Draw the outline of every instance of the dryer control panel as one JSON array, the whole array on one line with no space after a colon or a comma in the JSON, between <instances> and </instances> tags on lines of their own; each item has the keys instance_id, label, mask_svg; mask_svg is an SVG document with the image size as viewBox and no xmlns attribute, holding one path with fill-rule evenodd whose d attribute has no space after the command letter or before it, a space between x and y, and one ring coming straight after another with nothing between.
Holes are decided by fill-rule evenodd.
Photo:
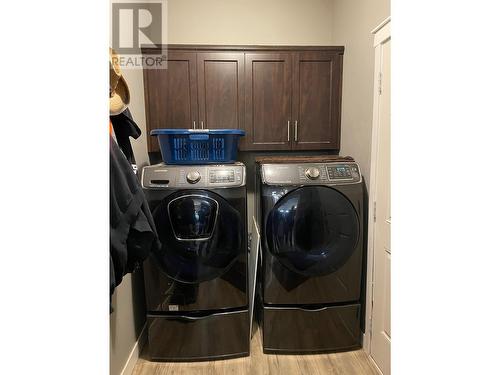
<instances>
[{"instance_id":1,"label":"dryer control panel","mask_svg":"<svg viewBox=\"0 0 500 375\"><path fill-rule=\"evenodd\" d=\"M331 162L329 163L312 163L290 164L262 164L261 169L261 176L263 184L274 185L297 185L320 184L349 184L360 183L362 179L358 164L354 162Z\"/></svg>"},{"instance_id":2,"label":"dryer control panel","mask_svg":"<svg viewBox=\"0 0 500 375\"><path fill-rule=\"evenodd\" d=\"M142 171L141 182L143 188L148 189L183 188L223 188L244 186L246 182L246 174L245 165L241 163L230 164L226 165L167 165L163 163L144 167Z\"/></svg>"}]
</instances>

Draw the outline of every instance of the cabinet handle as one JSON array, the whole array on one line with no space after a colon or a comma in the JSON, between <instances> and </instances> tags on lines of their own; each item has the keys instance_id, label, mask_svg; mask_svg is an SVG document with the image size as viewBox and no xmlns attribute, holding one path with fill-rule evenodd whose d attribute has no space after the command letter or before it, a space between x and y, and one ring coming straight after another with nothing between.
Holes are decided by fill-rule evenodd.
<instances>
[{"instance_id":1,"label":"cabinet handle","mask_svg":"<svg viewBox=\"0 0 500 375\"><path fill-rule=\"evenodd\" d=\"M295 142L299 141L298 140L298 120L295 120L295 134L294 139L295 137Z\"/></svg>"},{"instance_id":2,"label":"cabinet handle","mask_svg":"<svg viewBox=\"0 0 500 375\"><path fill-rule=\"evenodd\" d=\"M288 119L287 124L287 140L289 143L290 139L290 122Z\"/></svg>"},{"instance_id":3,"label":"cabinet handle","mask_svg":"<svg viewBox=\"0 0 500 375\"><path fill-rule=\"evenodd\" d=\"M193 129L196 129L196 121L193 121Z\"/></svg>"},{"instance_id":4,"label":"cabinet handle","mask_svg":"<svg viewBox=\"0 0 500 375\"><path fill-rule=\"evenodd\" d=\"M205 122L201 121L201 129L204 129L204 123Z\"/></svg>"}]
</instances>

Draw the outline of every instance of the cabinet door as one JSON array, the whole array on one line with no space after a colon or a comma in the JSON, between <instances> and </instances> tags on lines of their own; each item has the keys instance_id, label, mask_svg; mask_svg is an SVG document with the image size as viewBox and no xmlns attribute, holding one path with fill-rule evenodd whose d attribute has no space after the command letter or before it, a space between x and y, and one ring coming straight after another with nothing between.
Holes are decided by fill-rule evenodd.
<instances>
[{"instance_id":1,"label":"cabinet door","mask_svg":"<svg viewBox=\"0 0 500 375\"><path fill-rule=\"evenodd\" d=\"M244 53L233 52L229 53L223 52L213 52L209 53L197 53L197 61L199 112L199 117L200 125L206 129L243 129L244 104L243 98L244 90L243 82L244 74Z\"/></svg>"},{"instance_id":2,"label":"cabinet door","mask_svg":"<svg viewBox=\"0 0 500 375\"><path fill-rule=\"evenodd\" d=\"M342 56L335 52L300 52L294 54L293 103L293 149L305 150L324 149L338 149L340 145L340 122L341 100Z\"/></svg>"},{"instance_id":3,"label":"cabinet door","mask_svg":"<svg viewBox=\"0 0 500 375\"><path fill-rule=\"evenodd\" d=\"M196 53L186 52L176 52L172 51L168 53L168 65L167 69L144 69L144 85L146 105L146 113L148 137L148 148L149 152L155 152L160 151L156 137L149 136L149 132L154 129L163 128L192 128L196 122L198 125L197 116L196 67Z\"/></svg>"},{"instance_id":4,"label":"cabinet door","mask_svg":"<svg viewBox=\"0 0 500 375\"><path fill-rule=\"evenodd\" d=\"M292 57L290 53L246 53L245 58L245 124L246 134L240 145L240 149L247 150L286 150L290 149L292 133Z\"/></svg>"}]
</instances>

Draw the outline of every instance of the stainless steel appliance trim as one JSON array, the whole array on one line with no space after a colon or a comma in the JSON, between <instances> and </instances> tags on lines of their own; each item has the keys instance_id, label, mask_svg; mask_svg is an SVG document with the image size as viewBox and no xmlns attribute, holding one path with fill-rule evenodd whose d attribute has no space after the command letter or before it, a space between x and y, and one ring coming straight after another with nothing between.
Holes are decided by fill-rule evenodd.
<instances>
[{"instance_id":1,"label":"stainless steel appliance trim","mask_svg":"<svg viewBox=\"0 0 500 375\"><path fill-rule=\"evenodd\" d=\"M150 314L152 313L147 314L148 319L149 318L154 318L177 319L181 319L185 318L187 320L200 320L216 316L228 315L246 313L248 312L248 307L246 307L241 310L229 311L217 312L209 313L209 314L198 317L191 316L185 315L176 315L154 314ZM182 312L188 312L182 310Z\"/></svg>"},{"instance_id":2,"label":"stainless steel appliance trim","mask_svg":"<svg viewBox=\"0 0 500 375\"><path fill-rule=\"evenodd\" d=\"M334 309L359 305L359 303L353 302L352 303L335 305L329 305L316 308L305 308L300 305L296 306L290 306L268 305L264 305L264 309L283 310L290 310L308 312L317 312L324 311L330 309Z\"/></svg>"},{"instance_id":3,"label":"stainless steel appliance trim","mask_svg":"<svg viewBox=\"0 0 500 375\"><path fill-rule=\"evenodd\" d=\"M285 164L267 163L261 165L261 180L262 184L272 186L292 186L299 187L315 185L334 186L352 184L359 184L363 182L363 176L361 175L358 163L350 161L339 161L337 162L306 162ZM311 183L303 183L303 181L295 181L291 178L286 180L275 182L269 182L266 177L265 172L265 166L277 167L288 167L297 168L301 166L306 168L306 166L313 167L324 166L325 168L330 165L337 165L340 164L356 167L359 175L359 181L355 181L351 178L330 180L327 175L327 181L317 180L309 180Z\"/></svg>"},{"instance_id":4,"label":"stainless steel appliance trim","mask_svg":"<svg viewBox=\"0 0 500 375\"><path fill-rule=\"evenodd\" d=\"M233 164L217 164L195 165L167 165L162 163L155 165L143 167L141 173L141 185L144 190L170 190L195 189L219 189L238 188L246 185L246 168L244 164L240 162L237 162ZM218 183L210 183L209 178L209 174L210 170L219 170L217 169L234 170L236 174L241 172L241 181L232 184ZM174 177L175 178L171 178L168 186L164 185L152 184L149 180L145 180L146 176L149 177L156 172L161 172L167 168ZM180 183L181 179L180 170L185 170L184 179L188 172L188 171L195 169L203 175L201 179L197 184Z\"/></svg>"}]
</instances>

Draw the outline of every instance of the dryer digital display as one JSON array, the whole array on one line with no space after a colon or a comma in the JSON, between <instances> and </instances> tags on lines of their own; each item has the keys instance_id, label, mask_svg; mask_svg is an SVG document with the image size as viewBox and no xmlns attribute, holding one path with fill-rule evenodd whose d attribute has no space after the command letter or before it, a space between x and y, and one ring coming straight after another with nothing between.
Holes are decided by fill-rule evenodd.
<instances>
[{"instance_id":1,"label":"dryer digital display","mask_svg":"<svg viewBox=\"0 0 500 375\"><path fill-rule=\"evenodd\" d=\"M345 166L344 165L340 166L329 166L327 167L328 175L329 179L344 178L352 178L351 170L349 166Z\"/></svg>"}]
</instances>

